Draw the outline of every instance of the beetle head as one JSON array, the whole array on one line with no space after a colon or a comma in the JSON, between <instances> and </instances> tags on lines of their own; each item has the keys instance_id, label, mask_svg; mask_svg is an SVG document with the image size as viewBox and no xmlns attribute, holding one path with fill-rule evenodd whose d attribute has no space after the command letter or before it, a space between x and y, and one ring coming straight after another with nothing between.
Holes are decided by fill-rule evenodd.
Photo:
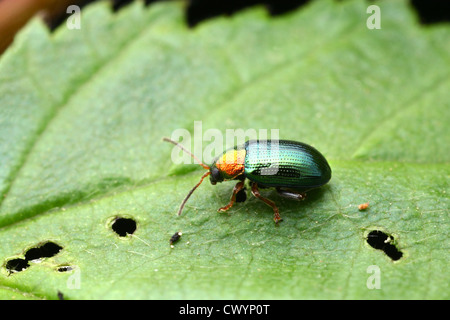
<instances>
[{"instance_id":1,"label":"beetle head","mask_svg":"<svg viewBox=\"0 0 450 320\"><path fill-rule=\"evenodd\" d=\"M210 181L212 185L214 185L218 182L222 182L224 179L219 169L215 166L211 166L210 173Z\"/></svg>"},{"instance_id":2,"label":"beetle head","mask_svg":"<svg viewBox=\"0 0 450 320\"><path fill-rule=\"evenodd\" d=\"M210 181L212 185L225 180L232 180L244 173L244 163L246 151L243 147L230 149L226 151L222 155L215 159L212 165L210 166L204 164L192 153L177 142L168 138L163 138L164 141L169 142L178 147L188 154L197 161L200 166L207 170L202 176L200 180L189 192L182 202L178 211L178 215L181 215L183 209L187 201L192 194L208 175L210 177Z\"/></svg>"},{"instance_id":3,"label":"beetle head","mask_svg":"<svg viewBox=\"0 0 450 320\"><path fill-rule=\"evenodd\" d=\"M171 139L165 137L163 140L171 143L178 147L188 154L197 161L200 166L207 170L202 176L200 180L189 192L182 202L178 211L178 215L182 215L181 214L186 203L192 194L203 181L207 176L212 174L211 169L210 167L204 164L193 154L182 146L182 145L175 141Z\"/></svg>"}]
</instances>

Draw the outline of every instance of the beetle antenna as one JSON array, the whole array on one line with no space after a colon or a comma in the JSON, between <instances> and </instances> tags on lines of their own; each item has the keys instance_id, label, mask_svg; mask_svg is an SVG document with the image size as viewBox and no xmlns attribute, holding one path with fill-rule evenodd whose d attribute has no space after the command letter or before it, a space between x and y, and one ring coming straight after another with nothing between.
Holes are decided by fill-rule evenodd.
<instances>
[{"instance_id":1,"label":"beetle antenna","mask_svg":"<svg viewBox=\"0 0 450 320\"><path fill-rule=\"evenodd\" d=\"M178 211L178 216L180 216L187 201L199 185L203 182L204 178L210 175L211 173L210 171L206 171L201 178L201 179L190 191L182 202Z\"/></svg>"},{"instance_id":2,"label":"beetle antenna","mask_svg":"<svg viewBox=\"0 0 450 320\"><path fill-rule=\"evenodd\" d=\"M189 151L183 146L179 143L169 138L165 137L164 136L163 141L169 142L177 146L182 150L188 154L197 161L199 165L200 165L205 169L209 170L210 168L210 167L202 163L194 154ZM194 189L195 191L195 188ZM193 193L193 190L192 191Z\"/></svg>"}]
</instances>

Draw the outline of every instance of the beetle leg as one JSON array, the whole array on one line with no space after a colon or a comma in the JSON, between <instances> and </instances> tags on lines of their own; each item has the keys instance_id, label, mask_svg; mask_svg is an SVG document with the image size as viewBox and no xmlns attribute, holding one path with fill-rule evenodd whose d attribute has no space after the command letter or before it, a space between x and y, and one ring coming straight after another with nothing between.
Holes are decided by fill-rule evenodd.
<instances>
[{"instance_id":1,"label":"beetle leg","mask_svg":"<svg viewBox=\"0 0 450 320\"><path fill-rule=\"evenodd\" d=\"M258 184L254 183L252 184L252 188L251 190L253 195L264 202L268 205L272 207L274 211L274 222L277 223L283 219L280 217L279 211L275 203L272 201L268 199L261 196L257 185Z\"/></svg>"},{"instance_id":2,"label":"beetle leg","mask_svg":"<svg viewBox=\"0 0 450 320\"><path fill-rule=\"evenodd\" d=\"M222 212L226 211L232 207L236 200L236 195L244 186L244 181L241 181L237 183L234 188L233 191L230 201L227 205L223 207L218 209L218 212Z\"/></svg>"},{"instance_id":3,"label":"beetle leg","mask_svg":"<svg viewBox=\"0 0 450 320\"><path fill-rule=\"evenodd\" d=\"M305 200L306 196L306 193L304 192L298 192L293 190L278 188L276 188L276 189L280 196L282 196L290 199L299 200L297 201Z\"/></svg>"}]
</instances>

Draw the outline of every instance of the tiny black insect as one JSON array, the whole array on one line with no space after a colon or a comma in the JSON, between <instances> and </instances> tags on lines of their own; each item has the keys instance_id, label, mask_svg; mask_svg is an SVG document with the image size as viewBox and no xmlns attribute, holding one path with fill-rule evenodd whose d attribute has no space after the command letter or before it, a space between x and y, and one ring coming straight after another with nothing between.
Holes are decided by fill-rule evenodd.
<instances>
[{"instance_id":1,"label":"tiny black insect","mask_svg":"<svg viewBox=\"0 0 450 320\"><path fill-rule=\"evenodd\" d=\"M173 246L173 244L178 241L181 237L182 233L180 232L176 232L170 239L170 244L172 248Z\"/></svg>"}]
</instances>

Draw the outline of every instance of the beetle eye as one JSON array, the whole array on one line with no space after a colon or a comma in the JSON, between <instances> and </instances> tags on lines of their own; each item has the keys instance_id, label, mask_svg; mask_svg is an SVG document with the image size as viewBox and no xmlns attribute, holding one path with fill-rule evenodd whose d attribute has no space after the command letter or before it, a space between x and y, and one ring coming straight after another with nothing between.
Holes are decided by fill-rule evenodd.
<instances>
[{"instance_id":1,"label":"beetle eye","mask_svg":"<svg viewBox=\"0 0 450 320\"><path fill-rule=\"evenodd\" d=\"M222 182L223 180L223 178L219 171L217 167L212 167L211 170L210 180L211 184L215 185L218 182Z\"/></svg>"}]
</instances>

